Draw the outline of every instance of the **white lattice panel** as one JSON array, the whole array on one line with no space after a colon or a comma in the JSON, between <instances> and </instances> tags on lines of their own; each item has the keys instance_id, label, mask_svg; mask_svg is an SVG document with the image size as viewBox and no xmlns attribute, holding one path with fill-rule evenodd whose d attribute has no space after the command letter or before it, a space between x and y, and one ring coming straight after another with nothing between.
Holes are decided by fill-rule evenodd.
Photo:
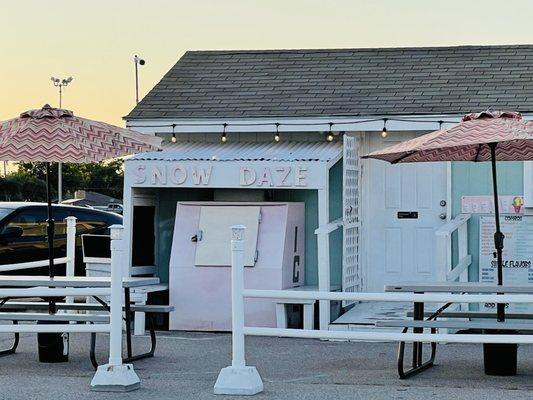
<instances>
[{"instance_id":1,"label":"white lattice panel","mask_svg":"<svg viewBox=\"0 0 533 400\"><path fill-rule=\"evenodd\" d=\"M343 160L343 259L342 290L346 292L354 292L361 291L362 285L361 274L360 251L360 231L361 175L361 167L359 150L361 139L356 137L344 135ZM344 301L343 306L350 304L350 302Z\"/></svg>"}]
</instances>

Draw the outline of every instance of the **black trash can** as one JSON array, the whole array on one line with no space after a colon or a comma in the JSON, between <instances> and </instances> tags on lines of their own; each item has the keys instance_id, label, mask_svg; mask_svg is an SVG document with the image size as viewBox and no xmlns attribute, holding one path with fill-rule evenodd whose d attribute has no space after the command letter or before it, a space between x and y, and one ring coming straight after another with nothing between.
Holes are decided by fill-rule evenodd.
<instances>
[{"instance_id":1,"label":"black trash can","mask_svg":"<svg viewBox=\"0 0 533 400\"><path fill-rule=\"evenodd\" d=\"M69 338L68 333L57 333L38 333L38 347L39 361L45 363L51 363L68 362L69 344ZM39 321L38 324L60 324L63 322L57 321Z\"/></svg>"},{"instance_id":2,"label":"black trash can","mask_svg":"<svg viewBox=\"0 0 533 400\"><path fill-rule=\"evenodd\" d=\"M505 344L485 343L483 344L484 362L484 370L486 375L501 376L509 376L516 375L517 371L517 352L518 344ZM483 332L486 334L516 334L516 332L506 330L506 331L491 330Z\"/></svg>"}]
</instances>

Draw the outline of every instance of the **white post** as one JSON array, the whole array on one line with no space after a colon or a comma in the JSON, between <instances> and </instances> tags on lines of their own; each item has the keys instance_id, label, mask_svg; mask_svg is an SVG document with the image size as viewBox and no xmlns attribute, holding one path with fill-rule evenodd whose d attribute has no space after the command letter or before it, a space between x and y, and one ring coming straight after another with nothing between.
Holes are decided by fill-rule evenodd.
<instances>
[{"instance_id":1,"label":"white post","mask_svg":"<svg viewBox=\"0 0 533 400\"><path fill-rule=\"evenodd\" d=\"M134 390L140 388L140 379L134 371L132 364L122 364L122 309L123 299L122 276L122 269L124 262L124 254L125 250L122 238L123 232L123 226L119 225L113 225L110 227L111 233L111 277L110 318L109 355L109 360L108 364L99 366L91 383L92 390L103 391L121 392Z\"/></svg>"},{"instance_id":2,"label":"white post","mask_svg":"<svg viewBox=\"0 0 533 400\"><path fill-rule=\"evenodd\" d=\"M232 263L231 274L232 288L231 286L232 306L232 365L221 370L214 387L214 394L237 395L253 395L263 391L263 382L255 367L250 366L246 366L245 360L244 325L244 299L243 295L244 283L244 240L245 226L241 225L236 225L231 227L232 238L231 243L231 259Z\"/></svg>"},{"instance_id":3,"label":"white post","mask_svg":"<svg viewBox=\"0 0 533 400\"><path fill-rule=\"evenodd\" d=\"M468 222L464 222L458 229L458 260L460 261L464 259L464 258L468 256ZM459 282L468 282L468 273L469 269L468 267L459 275Z\"/></svg>"},{"instance_id":4,"label":"white post","mask_svg":"<svg viewBox=\"0 0 533 400\"><path fill-rule=\"evenodd\" d=\"M70 216L65 219L66 221L66 255L67 259L66 266L66 277L74 277L75 273L75 251L76 221L76 217ZM69 295L66 299L66 303L74 303L74 297Z\"/></svg>"},{"instance_id":5,"label":"white post","mask_svg":"<svg viewBox=\"0 0 533 400\"><path fill-rule=\"evenodd\" d=\"M317 235L318 276L318 283L319 291L330 291L331 287L330 276L329 247L329 235L325 233ZM318 226L326 226L329 222L329 190L327 184L325 189L318 190ZM328 330L330 322L330 300L319 300L319 330Z\"/></svg>"}]
</instances>

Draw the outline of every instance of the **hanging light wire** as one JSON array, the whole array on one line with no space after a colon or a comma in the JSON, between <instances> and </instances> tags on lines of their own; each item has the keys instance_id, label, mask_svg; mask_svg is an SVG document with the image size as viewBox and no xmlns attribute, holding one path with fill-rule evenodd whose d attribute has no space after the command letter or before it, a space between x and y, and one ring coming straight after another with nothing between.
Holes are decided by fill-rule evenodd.
<instances>
[{"instance_id":1,"label":"hanging light wire","mask_svg":"<svg viewBox=\"0 0 533 400\"><path fill-rule=\"evenodd\" d=\"M228 142L227 141L226 130L228 124L226 123L224 123L223 126L223 132L221 137L221 141L224 143Z\"/></svg>"},{"instance_id":2,"label":"hanging light wire","mask_svg":"<svg viewBox=\"0 0 533 400\"><path fill-rule=\"evenodd\" d=\"M274 140L275 142L279 142L280 140L280 136L279 129L280 123L276 123L276 132L274 136Z\"/></svg>"},{"instance_id":3,"label":"hanging light wire","mask_svg":"<svg viewBox=\"0 0 533 400\"><path fill-rule=\"evenodd\" d=\"M394 118L373 118L361 120L342 121L334 122L335 125L354 125L379 121L393 121L417 123L438 123L442 120L418 119L396 117ZM271 126L273 125L278 127L283 125L284 126L329 126L330 122L286 122L282 123L264 122L260 123L246 122L234 122L233 124L225 123L226 126ZM164 124L142 125L137 125L133 124L127 126L130 128L153 128L178 127L197 127L220 126L220 122L213 122L211 123L184 123ZM444 123L457 123L460 121L441 121Z\"/></svg>"},{"instance_id":4,"label":"hanging light wire","mask_svg":"<svg viewBox=\"0 0 533 400\"><path fill-rule=\"evenodd\" d=\"M386 126L388 120L387 118L383 118L383 128L381 134L382 138L386 138L388 136L388 132Z\"/></svg>"},{"instance_id":5,"label":"hanging light wire","mask_svg":"<svg viewBox=\"0 0 533 400\"><path fill-rule=\"evenodd\" d=\"M333 123L334 122L330 122L329 125L329 131L326 136L326 140L329 142L332 142L334 140L334 136L332 131Z\"/></svg>"},{"instance_id":6,"label":"hanging light wire","mask_svg":"<svg viewBox=\"0 0 533 400\"><path fill-rule=\"evenodd\" d=\"M172 124L172 133L171 142L176 144L177 140L175 132L175 128L176 124Z\"/></svg>"}]
</instances>

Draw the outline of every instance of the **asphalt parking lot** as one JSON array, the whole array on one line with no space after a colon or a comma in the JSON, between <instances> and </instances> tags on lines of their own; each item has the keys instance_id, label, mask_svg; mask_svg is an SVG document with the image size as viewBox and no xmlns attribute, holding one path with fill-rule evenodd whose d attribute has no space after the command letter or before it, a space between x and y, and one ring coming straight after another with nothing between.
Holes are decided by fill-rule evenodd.
<instances>
[{"instance_id":1,"label":"asphalt parking lot","mask_svg":"<svg viewBox=\"0 0 533 400\"><path fill-rule=\"evenodd\" d=\"M533 398L533 346L520 346L519 351L519 375L512 377L490 377L483 374L481 345L439 345L436 366L413 378L402 381L398 379L395 365L397 345L393 343L326 342L315 340L247 337L247 364L256 366L264 381L265 390L254 399L432 399L522 399ZM140 390L123 394L91 392L89 385L93 372L89 359L89 334L71 334L70 362L59 364L42 364L37 361L36 340L35 334L23 334L17 354L0 358L0 399L7 399L158 399L223 399L227 397L212 395L213 385L220 369L231 362L231 336L226 334L180 333L164 333L159 336L156 358L135 362L135 369L142 381ZM105 360L106 336L102 335L99 341L99 359ZM133 344L140 349L148 344L148 338L138 336ZM2 334L1 346L8 347L8 335Z\"/></svg>"}]
</instances>

